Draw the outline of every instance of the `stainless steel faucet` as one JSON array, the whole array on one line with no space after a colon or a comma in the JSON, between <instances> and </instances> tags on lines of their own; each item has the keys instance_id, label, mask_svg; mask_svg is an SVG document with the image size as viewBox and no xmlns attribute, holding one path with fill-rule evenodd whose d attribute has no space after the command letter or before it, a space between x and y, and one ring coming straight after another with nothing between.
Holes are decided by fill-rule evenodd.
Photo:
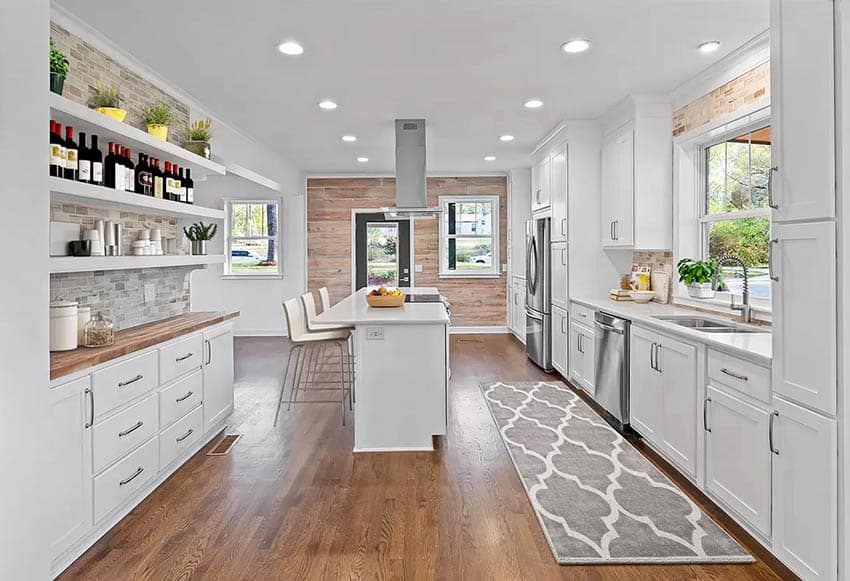
<instances>
[{"instance_id":1,"label":"stainless steel faucet","mask_svg":"<svg viewBox=\"0 0 850 581\"><path fill-rule=\"evenodd\" d=\"M723 264L730 261L738 263L742 267L744 279L743 282L743 301L740 305L735 303L734 299L734 295L730 293L731 299L730 309L737 311L741 311L741 318L742 322L749 323L752 319L752 309L749 301L748 278L748 273L747 266L743 259L736 255L724 255L717 260L712 279L712 290L717 290L720 269Z\"/></svg>"}]
</instances>

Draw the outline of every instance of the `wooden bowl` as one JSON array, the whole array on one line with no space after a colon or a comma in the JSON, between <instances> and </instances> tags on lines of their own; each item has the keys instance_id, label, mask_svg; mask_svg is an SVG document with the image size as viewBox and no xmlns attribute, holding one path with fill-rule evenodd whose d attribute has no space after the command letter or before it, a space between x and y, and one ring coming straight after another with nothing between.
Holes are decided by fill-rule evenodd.
<instances>
[{"instance_id":1,"label":"wooden bowl","mask_svg":"<svg viewBox=\"0 0 850 581\"><path fill-rule=\"evenodd\" d=\"M370 307L387 308L400 307L404 305L405 299L405 295L403 294L396 296L380 296L366 295L367 302Z\"/></svg>"}]
</instances>

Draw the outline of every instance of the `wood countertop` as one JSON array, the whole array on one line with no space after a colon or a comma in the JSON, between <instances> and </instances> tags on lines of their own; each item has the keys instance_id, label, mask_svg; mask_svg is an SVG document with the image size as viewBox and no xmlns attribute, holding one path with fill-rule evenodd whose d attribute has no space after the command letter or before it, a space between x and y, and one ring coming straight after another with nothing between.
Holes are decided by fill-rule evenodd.
<instances>
[{"instance_id":1,"label":"wood countertop","mask_svg":"<svg viewBox=\"0 0 850 581\"><path fill-rule=\"evenodd\" d=\"M54 352L50 353L50 376L52 380L98 365L196 331L214 325L239 317L239 311L217 311L215 312L196 312L183 314L116 332L114 344L108 347L94 348L81 347L73 351Z\"/></svg>"}]
</instances>

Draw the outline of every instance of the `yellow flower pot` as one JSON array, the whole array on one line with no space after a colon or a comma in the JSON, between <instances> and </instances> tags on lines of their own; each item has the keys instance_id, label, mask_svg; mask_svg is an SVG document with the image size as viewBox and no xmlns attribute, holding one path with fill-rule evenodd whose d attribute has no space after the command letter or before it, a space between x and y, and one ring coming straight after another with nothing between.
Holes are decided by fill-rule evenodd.
<instances>
[{"instance_id":1,"label":"yellow flower pot","mask_svg":"<svg viewBox=\"0 0 850 581\"><path fill-rule=\"evenodd\" d=\"M127 111L119 108L107 107L99 107L94 110L100 113L112 118L119 122L123 122L127 114Z\"/></svg>"},{"instance_id":2,"label":"yellow flower pot","mask_svg":"<svg viewBox=\"0 0 850 581\"><path fill-rule=\"evenodd\" d=\"M148 133L161 140L167 141L168 132L169 126L165 125L157 124L152 125L147 126Z\"/></svg>"}]
</instances>

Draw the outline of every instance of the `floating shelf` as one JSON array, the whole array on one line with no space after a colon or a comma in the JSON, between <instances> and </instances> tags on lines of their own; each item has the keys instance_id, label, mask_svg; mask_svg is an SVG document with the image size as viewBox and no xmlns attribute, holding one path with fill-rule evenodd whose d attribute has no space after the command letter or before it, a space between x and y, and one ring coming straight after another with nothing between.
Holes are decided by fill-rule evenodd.
<instances>
[{"instance_id":1,"label":"floating shelf","mask_svg":"<svg viewBox=\"0 0 850 581\"><path fill-rule=\"evenodd\" d=\"M49 273L60 273L121 270L148 268L163 268L167 267L217 264L224 263L224 254L199 256L189 255L145 256L111 256L81 257L62 256L49 258Z\"/></svg>"},{"instance_id":2,"label":"floating shelf","mask_svg":"<svg viewBox=\"0 0 850 581\"><path fill-rule=\"evenodd\" d=\"M87 107L51 92L50 99L51 118L65 125L73 125L75 132L84 131L89 135L98 134L101 149L106 147L108 141L114 141L131 148L136 152L142 152L160 158L164 161L176 161L182 167L191 169L196 179L206 175L225 175L225 167L218 163L208 160L172 143L163 141L126 123L119 122Z\"/></svg>"},{"instance_id":3,"label":"floating shelf","mask_svg":"<svg viewBox=\"0 0 850 581\"><path fill-rule=\"evenodd\" d=\"M282 192L282 188L279 183L237 164L226 164L226 175L234 175L277 192Z\"/></svg>"},{"instance_id":4,"label":"floating shelf","mask_svg":"<svg viewBox=\"0 0 850 581\"><path fill-rule=\"evenodd\" d=\"M97 206L135 212L141 214L151 214L177 217L200 218L216 220L224 220L225 214L223 210L150 197L134 193L116 190L111 188L84 183L50 176L49 181L52 200L74 203L89 203Z\"/></svg>"}]
</instances>

